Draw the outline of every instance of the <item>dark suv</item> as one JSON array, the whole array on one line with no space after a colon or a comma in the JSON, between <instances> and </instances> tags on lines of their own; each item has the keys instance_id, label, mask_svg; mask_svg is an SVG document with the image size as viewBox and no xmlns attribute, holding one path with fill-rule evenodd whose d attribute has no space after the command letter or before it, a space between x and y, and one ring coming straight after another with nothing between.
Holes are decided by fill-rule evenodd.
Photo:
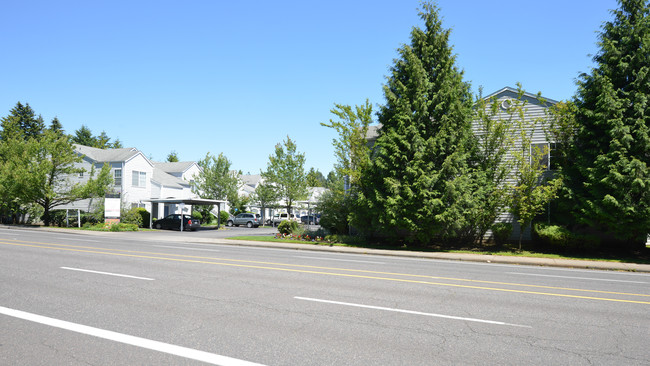
<instances>
[{"instance_id":1,"label":"dark suv","mask_svg":"<svg viewBox=\"0 0 650 366\"><path fill-rule=\"evenodd\" d=\"M261 219L256 216L256 214L250 213L243 213L229 219L226 224L228 226L233 226L245 225L249 228L253 227L258 228L261 224Z\"/></svg>"}]
</instances>

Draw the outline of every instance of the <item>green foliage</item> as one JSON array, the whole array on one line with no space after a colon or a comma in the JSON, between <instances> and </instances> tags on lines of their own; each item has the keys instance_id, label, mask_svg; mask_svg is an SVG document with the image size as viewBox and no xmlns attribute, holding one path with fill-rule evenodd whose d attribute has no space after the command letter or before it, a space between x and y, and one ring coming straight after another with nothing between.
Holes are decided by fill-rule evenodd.
<instances>
[{"instance_id":1,"label":"green foliage","mask_svg":"<svg viewBox=\"0 0 650 366\"><path fill-rule=\"evenodd\" d=\"M111 139L104 130L98 136L94 136L92 132L86 125L82 125L79 129L75 131L74 135L72 137L72 142L76 144L98 148L103 149L122 148L121 142L117 138L114 142L110 142Z\"/></svg>"},{"instance_id":2,"label":"green foliage","mask_svg":"<svg viewBox=\"0 0 650 366\"><path fill-rule=\"evenodd\" d=\"M61 227L65 224L66 220L66 211L64 210L53 210L52 212L51 210L50 222L54 225L60 227Z\"/></svg>"},{"instance_id":3,"label":"green foliage","mask_svg":"<svg viewBox=\"0 0 650 366\"><path fill-rule=\"evenodd\" d=\"M335 108L331 109L330 112L338 117L338 121L330 120L329 124L321 123L322 126L335 129L339 135L338 139L333 139L333 145L335 149L335 154L337 159L336 172L340 177L348 177L350 186L357 186L363 172L368 166L370 162L370 148L368 147L366 138L368 127L372 122L372 106L367 99L364 105L352 107L347 105L335 104Z\"/></svg>"},{"instance_id":4,"label":"green foliage","mask_svg":"<svg viewBox=\"0 0 650 366\"><path fill-rule=\"evenodd\" d=\"M200 222L203 222L203 214L199 211L196 210L192 212L191 217L195 219L200 220Z\"/></svg>"},{"instance_id":5,"label":"green foliage","mask_svg":"<svg viewBox=\"0 0 650 366\"><path fill-rule=\"evenodd\" d=\"M251 197L249 201L257 203L261 208L262 216L266 212L266 208L271 208L277 206L278 197L278 193L274 185L263 182L256 187L255 191ZM263 217L264 221L268 218Z\"/></svg>"},{"instance_id":6,"label":"green foliage","mask_svg":"<svg viewBox=\"0 0 650 366\"><path fill-rule=\"evenodd\" d=\"M337 190L331 190L326 192L322 195L318 204L318 208L321 213L320 226L326 229L333 234L347 234L349 231L349 226L348 222L351 211L351 197L347 197L341 188Z\"/></svg>"},{"instance_id":7,"label":"green foliage","mask_svg":"<svg viewBox=\"0 0 650 366\"><path fill-rule=\"evenodd\" d=\"M268 184L274 186L279 198L284 199L288 213L296 201L307 198L308 193L307 188L306 174L304 169L305 157L304 153L298 153L296 144L288 137L282 144L277 144L275 148L275 154L270 156L266 171L262 172L262 176Z\"/></svg>"},{"instance_id":8,"label":"green foliage","mask_svg":"<svg viewBox=\"0 0 650 366\"><path fill-rule=\"evenodd\" d=\"M513 231L513 226L511 223L503 222L497 222L492 225L491 228L494 238L496 244L501 245L507 242L511 235Z\"/></svg>"},{"instance_id":9,"label":"green foliage","mask_svg":"<svg viewBox=\"0 0 650 366\"><path fill-rule=\"evenodd\" d=\"M230 215L227 211L223 210L221 211L220 212L220 221L221 225L223 225L227 222L230 217Z\"/></svg>"},{"instance_id":10,"label":"green foliage","mask_svg":"<svg viewBox=\"0 0 650 366\"><path fill-rule=\"evenodd\" d=\"M612 12L614 19L603 24L600 34L599 51L594 58L596 65L589 74L581 75L575 100L577 129L572 147L569 152L569 161L563 173L567 188L563 196L567 206L571 208L576 228L587 227L600 233L609 246L632 246L636 248L645 248L646 234L650 232L650 108L650 28L650 3L643 0L621 0L619 9Z\"/></svg>"},{"instance_id":11,"label":"green foliage","mask_svg":"<svg viewBox=\"0 0 650 366\"><path fill-rule=\"evenodd\" d=\"M229 198L230 213L234 215L241 213L247 212L246 208L249 204L251 200L251 197L243 195L238 195L240 194L236 193Z\"/></svg>"},{"instance_id":12,"label":"green foliage","mask_svg":"<svg viewBox=\"0 0 650 366\"><path fill-rule=\"evenodd\" d=\"M536 238L544 245L550 249L564 251L573 251L577 250L584 251L596 249L600 246L600 238L594 234L573 233L563 226L545 224L543 223L533 223L533 231Z\"/></svg>"},{"instance_id":13,"label":"green foliage","mask_svg":"<svg viewBox=\"0 0 650 366\"><path fill-rule=\"evenodd\" d=\"M63 135L64 133L63 127L57 117L54 117L49 126L48 129L53 132L60 135Z\"/></svg>"},{"instance_id":14,"label":"green foliage","mask_svg":"<svg viewBox=\"0 0 650 366\"><path fill-rule=\"evenodd\" d=\"M500 107L501 100L484 98L480 95L474 106L474 119L477 130L482 132L472 135L473 147L471 156L473 181L472 194L475 204L465 212L481 244L485 234L499 215L509 204L509 189L506 183L509 175L513 168L511 160L507 159L508 152L514 148L515 134L515 123L513 113L503 113Z\"/></svg>"},{"instance_id":15,"label":"green foliage","mask_svg":"<svg viewBox=\"0 0 650 366\"><path fill-rule=\"evenodd\" d=\"M204 159L197 163L202 169L200 173L196 176L194 185L192 187L193 192L199 194L201 198L220 200L234 200L238 199L237 195L237 191L241 184L241 173L230 170L231 163L224 154L220 153L217 157L207 153Z\"/></svg>"},{"instance_id":16,"label":"green foliage","mask_svg":"<svg viewBox=\"0 0 650 366\"><path fill-rule=\"evenodd\" d=\"M93 136L92 132L86 125L82 125L78 130L76 130L71 140L76 144L93 147L97 143L97 139Z\"/></svg>"},{"instance_id":17,"label":"green foliage","mask_svg":"<svg viewBox=\"0 0 650 366\"><path fill-rule=\"evenodd\" d=\"M46 226L50 224L49 212L54 207L72 202L80 199L103 196L112 179L109 166L105 165L95 177L94 166L90 173L90 179L84 184L74 182L71 178L85 170L75 166L81 161L81 157L74 152L73 145L68 137L46 129L38 138L29 138L25 140L18 138L12 138L2 141L0 148L0 169L2 178L0 178L2 205L6 207L14 207L27 204L38 204L44 209L43 219Z\"/></svg>"},{"instance_id":18,"label":"green foliage","mask_svg":"<svg viewBox=\"0 0 650 366\"><path fill-rule=\"evenodd\" d=\"M532 139L536 129L541 128L543 120L537 119L528 119L524 118L527 101L522 99L524 92L519 84L519 98L510 101L509 113L516 115L515 121L517 125L518 139L521 148L513 150L514 175L516 182L509 200L509 211L515 215L520 226L519 245L520 251L524 228L531 224L532 220L544 210L546 209L550 201L556 198L562 185L562 179L554 177L547 173L547 167L542 156L548 155L548 147L542 149L532 144ZM540 102L545 103L539 94L537 98Z\"/></svg>"},{"instance_id":19,"label":"green foliage","mask_svg":"<svg viewBox=\"0 0 650 366\"><path fill-rule=\"evenodd\" d=\"M142 207L138 207L137 209L137 213L139 214L141 218L141 223L137 226L142 227L148 227L150 221L151 215L146 209Z\"/></svg>"},{"instance_id":20,"label":"green foliage","mask_svg":"<svg viewBox=\"0 0 650 366\"><path fill-rule=\"evenodd\" d=\"M166 161L169 162L179 162L179 160L178 155L176 151L171 151L168 155Z\"/></svg>"},{"instance_id":21,"label":"green foliage","mask_svg":"<svg viewBox=\"0 0 650 366\"><path fill-rule=\"evenodd\" d=\"M312 167L308 172L306 178L306 183L308 187L325 187L326 185L326 180L322 173L320 171L316 170Z\"/></svg>"},{"instance_id":22,"label":"green foliage","mask_svg":"<svg viewBox=\"0 0 650 366\"><path fill-rule=\"evenodd\" d=\"M13 137L24 139L34 138L35 139L39 138L45 129L43 120L41 116L37 116L27 102L24 106L22 103L18 102L14 108L10 112L9 116L1 119L2 132L0 130L0 140L6 140Z\"/></svg>"},{"instance_id":23,"label":"green foliage","mask_svg":"<svg viewBox=\"0 0 650 366\"><path fill-rule=\"evenodd\" d=\"M134 207L130 209L122 209L121 212L120 222L124 224L132 224L142 228L143 221L143 217L140 212L140 208Z\"/></svg>"},{"instance_id":24,"label":"green foliage","mask_svg":"<svg viewBox=\"0 0 650 366\"><path fill-rule=\"evenodd\" d=\"M300 228L299 224L296 222L292 220L283 220L278 226L277 228L279 233L284 234L297 234Z\"/></svg>"},{"instance_id":25,"label":"green foliage","mask_svg":"<svg viewBox=\"0 0 650 366\"><path fill-rule=\"evenodd\" d=\"M444 29L436 7L429 3L423 3L420 15L425 25L424 29L415 26L411 33L411 44L401 47L384 90L386 105L380 107L378 117L381 127L368 173L362 176L353 223L357 229L389 239L403 239L411 243L418 243L471 241L476 236L465 212L477 205L471 192L474 183L467 163L471 149L472 99L469 84L463 81L463 73L457 69L451 47L448 43L450 30Z\"/></svg>"}]
</instances>

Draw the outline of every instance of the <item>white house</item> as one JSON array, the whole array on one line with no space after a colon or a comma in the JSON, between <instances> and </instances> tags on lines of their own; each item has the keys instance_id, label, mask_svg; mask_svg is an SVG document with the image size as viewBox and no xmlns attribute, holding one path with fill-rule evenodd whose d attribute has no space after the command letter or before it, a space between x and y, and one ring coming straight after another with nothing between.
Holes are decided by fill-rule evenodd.
<instances>
[{"instance_id":1,"label":"white house","mask_svg":"<svg viewBox=\"0 0 650 366\"><path fill-rule=\"evenodd\" d=\"M75 166L83 168L87 171L74 178L78 182L88 181L90 169L100 170L107 163L110 167L114 182L109 191L120 195L122 208L143 207L152 214L152 218L160 218L171 213L180 213L178 205L152 203L147 200L159 198L176 198L181 199L198 197L191 190L191 179L201 170L195 162L171 163L157 163L150 160L140 151L136 148L102 149L79 145L75 145L75 152L82 157L82 161ZM94 205L100 203L98 199L88 199L78 201L60 208L69 208L87 211L92 210ZM192 208L188 206L183 210L189 212Z\"/></svg>"}]
</instances>

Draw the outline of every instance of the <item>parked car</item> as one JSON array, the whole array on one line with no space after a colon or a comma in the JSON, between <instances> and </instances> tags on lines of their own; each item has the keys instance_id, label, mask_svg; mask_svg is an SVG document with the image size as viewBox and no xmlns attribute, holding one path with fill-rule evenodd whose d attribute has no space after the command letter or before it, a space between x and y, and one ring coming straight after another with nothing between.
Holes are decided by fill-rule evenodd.
<instances>
[{"instance_id":1,"label":"parked car","mask_svg":"<svg viewBox=\"0 0 650 366\"><path fill-rule=\"evenodd\" d=\"M306 216L301 216L301 223L303 224L314 225L318 225L320 220L318 216L314 215L304 215Z\"/></svg>"},{"instance_id":2,"label":"parked car","mask_svg":"<svg viewBox=\"0 0 650 366\"><path fill-rule=\"evenodd\" d=\"M153 227L156 229L165 229L180 230L181 218L181 214L172 214L160 219L153 222ZM182 215L183 225L183 230L190 231L197 230L200 226L200 221L197 219L195 219L188 215Z\"/></svg>"},{"instance_id":3,"label":"parked car","mask_svg":"<svg viewBox=\"0 0 650 366\"><path fill-rule=\"evenodd\" d=\"M274 226L278 226L282 221L288 220L292 220L298 222L300 222L300 220L297 216L293 214L283 213L278 213L280 214L275 214L271 220L271 224Z\"/></svg>"},{"instance_id":4,"label":"parked car","mask_svg":"<svg viewBox=\"0 0 650 366\"><path fill-rule=\"evenodd\" d=\"M261 219L256 216L258 215L251 213L241 213L234 217L232 217L227 221L226 225L232 227L233 225L236 226L245 225L250 228L253 227L258 228L261 224Z\"/></svg>"}]
</instances>

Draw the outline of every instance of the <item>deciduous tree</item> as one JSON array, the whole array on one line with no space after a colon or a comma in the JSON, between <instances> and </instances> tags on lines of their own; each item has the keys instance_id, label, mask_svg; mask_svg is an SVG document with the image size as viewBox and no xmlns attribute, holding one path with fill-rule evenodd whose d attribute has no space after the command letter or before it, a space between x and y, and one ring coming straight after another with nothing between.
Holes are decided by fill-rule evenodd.
<instances>
[{"instance_id":1,"label":"deciduous tree","mask_svg":"<svg viewBox=\"0 0 650 366\"><path fill-rule=\"evenodd\" d=\"M197 163L202 169L196 177L192 190L203 198L219 200L232 200L236 199L237 191L241 184L241 174L230 169L231 163L222 152L216 157L208 152L204 158Z\"/></svg>"},{"instance_id":2,"label":"deciduous tree","mask_svg":"<svg viewBox=\"0 0 650 366\"><path fill-rule=\"evenodd\" d=\"M280 198L284 200L288 212L290 212L294 203L299 200L306 198L308 194L307 187L306 173L304 169L305 157L304 153L298 153L296 144L288 137L282 144L278 143L275 148L275 153L269 156L269 160L266 171L261 174L268 183L273 185L278 193Z\"/></svg>"}]
</instances>

